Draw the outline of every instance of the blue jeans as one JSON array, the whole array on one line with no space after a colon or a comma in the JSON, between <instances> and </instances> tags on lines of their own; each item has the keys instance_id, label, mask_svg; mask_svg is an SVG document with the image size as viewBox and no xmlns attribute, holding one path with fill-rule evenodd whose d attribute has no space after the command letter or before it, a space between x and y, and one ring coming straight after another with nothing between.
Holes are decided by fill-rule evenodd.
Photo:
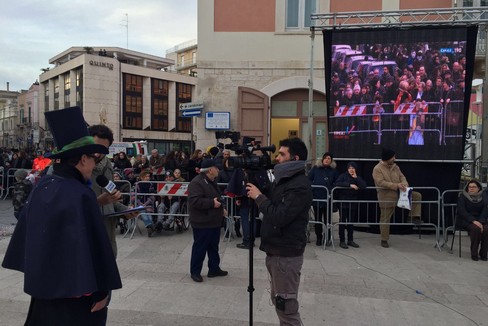
<instances>
[{"instance_id":1,"label":"blue jeans","mask_svg":"<svg viewBox=\"0 0 488 326\"><path fill-rule=\"evenodd\" d=\"M192 228L194 242L192 248L190 267L190 271L191 275L200 275L205 257L208 254L208 266L209 272L217 272L220 268L220 257L218 251L219 249L220 233L221 226L214 228Z\"/></svg>"},{"instance_id":2,"label":"blue jeans","mask_svg":"<svg viewBox=\"0 0 488 326\"><path fill-rule=\"evenodd\" d=\"M147 227L153 224L153 222L152 215L144 213L142 213L139 215L145 226L146 227Z\"/></svg>"}]
</instances>

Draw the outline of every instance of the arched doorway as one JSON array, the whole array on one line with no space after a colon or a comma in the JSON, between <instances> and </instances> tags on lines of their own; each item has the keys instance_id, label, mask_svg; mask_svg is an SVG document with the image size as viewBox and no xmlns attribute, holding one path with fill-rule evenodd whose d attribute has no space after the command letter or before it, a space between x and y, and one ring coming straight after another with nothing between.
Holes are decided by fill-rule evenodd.
<instances>
[{"instance_id":1,"label":"arched doorway","mask_svg":"<svg viewBox=\"0 0 488 326\"><path fill-rule=\"evenodd\" d=\"M327 117L326 108L326 99L325 95L315 91L313 97L313 127L308 124L309 107L308 94L308 89L290 89L277 94L271 97L271 105L270 116L271 120L270 137L271 142L277 146L280 140L289 137L298 137L303 138L304 133L307 133L310 129L313 134L312 141L313 142L312 155L313 158L321 157L325 150L327 141L326 128Z\"/></svg>"}]
</instances>

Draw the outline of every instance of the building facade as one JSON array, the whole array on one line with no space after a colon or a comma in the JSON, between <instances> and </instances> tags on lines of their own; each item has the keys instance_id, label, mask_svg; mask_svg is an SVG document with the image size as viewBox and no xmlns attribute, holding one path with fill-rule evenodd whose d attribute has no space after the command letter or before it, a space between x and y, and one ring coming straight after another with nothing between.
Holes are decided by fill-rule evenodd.
<instances>
[{"instance_id":1,"label":"building facade","mask_svg":"<svg viewBox=\"0 0 488 326\"><path fill-rule=\"evenodd\" d=\"M29 152L39 148L41 136L44 132L39 125L39 84L37 81L32 84L28 91L22 90L20 95L18 97L18 112L16 120L16 138L18 142L18 147L25 149Z\"/></svg>"},{"instance_id":2,"label":"building facade","mask_svg":"<svg viewBox=\"0 0 488 326\"><path fill-rule=\"evenodd\" d=\"M176 63L168 69L172 70L180 74L192 76L197 77L197 39L179 44L172 48L166 51L166 57L172 60Z\"/></svg>"},{"instance_id":3,"label":"building facade","mask_svg":"<svg viewBox=\"0 0 488 326\"><path fill-rule=\"evenodd\" d=\"M7 84L7 90L0 90L0 147L7 147L9 148L18 147L17 129L16 124L17 126L18 97L20 93L16 91L10 91L8 83Z\"/></svg>"},{"instance_id":4,"label":"building facade","mask_svg":"<svg viewBox=\"0 0 488 326\"><path fill-rule=\"evenodd\" d=\"M192 118L183 117L179 109L180 104L191 102L197 81L195 77L167 72L167 68L174 64L173 60L116 47L99 48L83 47L72 47L49 60L54 67L42 73L40 77L39 126L47 130L43 112L73 106L80 106L88 124L105 124L113 130L115 141L132 141L147 140L149 149L156 148L165 153L174 149L192 151ZM47 133L43 143L45 147L52 146L52 137Z\"/></svg>"},{"instance_id":5,"label":"building facade","mask_svg":"<svg viewBox=\"0 0 488 326\"><path fill-rule=\"evenodd\" d=\"M446 0L417 1L405 0L372 0L368 1L338 0L206 0L198 2L198 88L195 99L205 105L205 111L230 111L230 130L240 131L242 135L254 137L265 144L276 143L281 139L292 136L310 139L312 148L309 152L313 158L321 157L326 150L327 138L326 126L327 122L324 71L323 40L320 36L311 41L310 14L317 13L400 10L416 8L448 8L454 6L456 1ZM196 118L196 128L198 132L197 147L203 148L216 143L214 130L207 129L205 117ZM309 84L313 84L313 122L309 123Z\"/></svg>"}]
</instances>

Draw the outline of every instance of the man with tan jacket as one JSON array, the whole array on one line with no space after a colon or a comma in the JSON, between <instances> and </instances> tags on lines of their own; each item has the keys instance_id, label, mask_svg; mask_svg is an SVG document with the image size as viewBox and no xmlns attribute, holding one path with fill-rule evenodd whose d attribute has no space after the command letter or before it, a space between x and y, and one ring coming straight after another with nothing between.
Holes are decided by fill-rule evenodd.
<instances>
[{"instance_id":1,"label":"man with tan jacket","mask_svg":"<svg viewBox=\"0 0 488 326\"><path fill-rule=\"evenodd\" d=\"M390 222L396 206L399 196L399 190L405 191L408 186L408 182L398 166L395 163L395 152L390 149L383 149L381 160L373 169L373 177L375 185L378 188L377 193L379 204L381 211L380 220L381 246L385 248L389 247L388 243L390 230ZM423 199L420 193L412 191L412 205L410 215L413 224L421 224L421 206L419 202Z\"/></svg>"}]
</instances>

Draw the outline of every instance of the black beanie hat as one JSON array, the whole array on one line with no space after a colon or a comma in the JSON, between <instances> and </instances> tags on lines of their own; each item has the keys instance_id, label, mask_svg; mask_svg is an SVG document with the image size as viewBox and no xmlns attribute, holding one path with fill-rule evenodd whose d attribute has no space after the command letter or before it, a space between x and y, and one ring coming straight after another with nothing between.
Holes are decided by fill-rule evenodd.
<instances>
[{"instance_id":1,"label":"black beanie hat","mask_svg":"<svg viewBox=\"0 0 488 326\"><path fill-rule=\"evenodd\" d=\"M352 162L348 162L347 167L348 169L351 165L356 171L358 170L358 166L355 162L351 161Z\"/></svg>"},{"instance_id":2,"label":"black beanie hat","mask_svg":"<svg viewBox=\"0 0 488 326\"><path fill-rule=\"evenodd\" d=\"M331 159L332 160L333 160L333 156L331 152L327 152L323 154L322 160L326 158L328 155Z\"/></svg>"},{"instance_id":3,"label":"black beanie hat","mask_svg":"<svg viewBox=\"0 0 488 326\"><path fill-rule=\"evenodd\" d=\"M394 156L395 156L395 152L393 150L384 148L382 149L381 160L386 161L390 159Z\"/></svg>"}]
</instances>

